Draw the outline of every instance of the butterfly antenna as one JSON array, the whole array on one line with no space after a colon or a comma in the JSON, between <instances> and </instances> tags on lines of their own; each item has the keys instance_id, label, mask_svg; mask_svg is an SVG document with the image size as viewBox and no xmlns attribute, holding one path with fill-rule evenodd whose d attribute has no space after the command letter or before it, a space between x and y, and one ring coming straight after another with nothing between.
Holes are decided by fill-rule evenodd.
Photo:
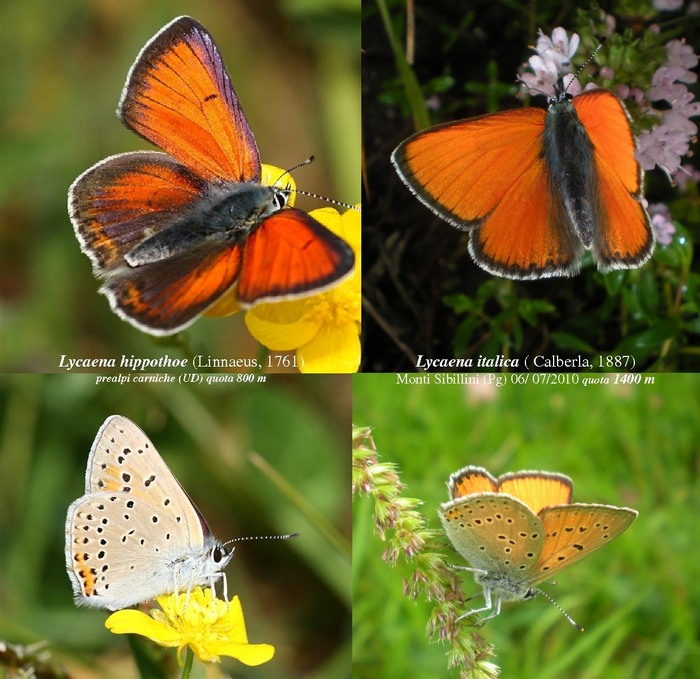
<instances>
[{"instance_id":1,"label":"butterfly antenna","mask_svg":"<svg viewBox=\"0 0 700 679\"><path fill-rule=\"evenodd\" d=\"M292 534L288 534L265 536L245 536L232 539L224 543L223 542L224 546L236 542L248 541L265 540L278 540L289 539L294 538L299 536L299 533L294 533Z\"/></svg>"},{"instance_id":2,"label":"butterfly antenna","mask_svg":"<svg viewBox=\"0 0 700 679\"><path fill-rule=\"evenodd\" d=\"M536 594L540 594L546 598L553 606L559 610L562 614L578 631L583 632L584 628L577 624L569 614L553 599L544 591L540 589L536 589L534 591Z\"/></svg>"},{"instance_id":3,"label":"butterfly antenna","mask_svg":"<svg viewBox=\"0 0 700 679\"><path fill-rule=\"evenodd\" d=\"M277 181L277 182L284 176L300 168L310 164L314 161L315 157L312 155L300 163L284 171L280 176Z\"/></svg>"},{"instance_id":4,"label":"butterfly antenna","mask_svg":"<svg viewBox=\"0 0 700 679\"><path fill-rule=\"evenodd\" d=\"M309 192L299 189L295 189L294 192L298 194L303 195L321 200L325 202L349 209L350 209L360 212L359 208L353 205L326 197L315 193ZM310 156L304 161L294 166L283 172L275 183L276 184L286 175L296 170L313 162L314 156Z\"/></svg>"},{"instance_id":5,"label":"butterfly antenna","mask_svg":"<svg viewBox=\"0 0 700 679\"><path fill-rule=\"evenodd\" d=\"M604 36L583 64L578 69L569 83L566 88L568 91L568 88L574 80L578 80L581 73L591 62L594 58L597 53L601 48L606 41L606 37Z\"/></svg>"}]
</instances>

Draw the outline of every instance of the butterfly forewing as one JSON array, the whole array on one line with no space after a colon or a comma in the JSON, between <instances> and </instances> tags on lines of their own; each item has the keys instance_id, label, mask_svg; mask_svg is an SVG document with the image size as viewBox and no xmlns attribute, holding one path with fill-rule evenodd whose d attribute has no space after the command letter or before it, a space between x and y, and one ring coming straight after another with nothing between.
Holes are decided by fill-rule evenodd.
<instances>
[{"instance_id":1,"label":"butterfly forewing","mask_svg":"<svg viewBox=\"0 0 700 679\"><path fill-rule=\"evenodd\" d=\"M491 573L504 571L513 572L515 577L526 576L536 564L544 542L544 530L539 519L526 505L512 497L495 493L483 493L477 496L461 498L442 505L440 516L447 535L455 548L472 566Z\"/></svg>"},{"instance_id":2,"label":"butterfly forewing","mask_svg":"<svg viewBox=\"0 0 700 679\"><path fill-rule=\"evenodd\" d=\"M497 481L487 470L481 467L473 466L467 466L452 474L448 482L448 488L450 497L454 499L477 493L497 491Z\"/></svg>"},{"instance_id":3,"label":"butterfly forewing","mask_svg":"<svg viewBox=\"0 0 700 679\"><path fill-rule=\"evenodd\" d=\"M520 175L530 170L530 164L523 162L538 149L544 124L544 112L532 108L505 112L498 116L481 116L466 120L443 124L417 134L400 144L393 154L393 161L402 179L421 200L440 216L459 228L471 228L479 225L519 180ZM470 177L468 183L463 177Z\"/></svg>"},{"instance_id":4,"label":"butterfly forewing","mask_svg":"<svg viewBox=\"0 0 700 679\"><path fill-rule=\"evenodd\" d=\"M127 418L116 415L107 419L97 434L91 450L86 473L86 494L106 491L131 497L145 503L161 514L166 511L177 524L186 525L188 544L201 545L203 541L203 525L198 511L192 512L193 504L182 487L156 450L151 441L141 429Z\"/></svg>"},{"instance_id":5,"label":"butterfly forewing","mask_svg":"<svg viewBox=\"0 0 700 679\"><path fill-rule=\"evenodd\" d=\"M166 151L201 177L209 180L257 181L260 176L260 158L255 141L236 96L218 49L209 33L201 24L189 17L180 17L166 26L148 42L139 55L128 76L118 111L125 124L139 134Z\"/></svg>"}]
</instances>

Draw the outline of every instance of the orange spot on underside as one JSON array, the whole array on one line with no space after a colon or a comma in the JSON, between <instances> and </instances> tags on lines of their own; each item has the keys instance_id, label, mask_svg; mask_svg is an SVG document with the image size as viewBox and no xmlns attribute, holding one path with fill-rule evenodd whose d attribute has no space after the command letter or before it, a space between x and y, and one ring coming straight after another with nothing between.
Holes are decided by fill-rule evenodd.
<instances>
[{"instance_id":1,"label":"orange spot on underside","mask_svg":"<svg viewBox=\"0 0 700 679\"><path fill-rule=\"evenodd\" d=\"M496 488L490 478L480 473L469 473L462 476L454 482L452 496L454 498L466 496L476 493L485 492L495 492Z\"/></svg>"},{"instance_id":2,"label":"orange spot on underside","mask_svg":"<svg viewBox=\"0 0 700 679\"><path fill-rule=\"evenodd\" d=\"M74 558L76 565L75 571L82 585L83 591L86 596L90 596L94 593L96 581L96 574L94 570L86 565L85 555L81 553L77 553Z\"/></svg>"},{"instance_id":3,"label":"orange spot on underside","mask_svg":"<svg viewBox=\"0 0 700 679\"><path fill-rule=\"evenodd\" d=\"M123 485L121 481L116 479L104 479L104 485L102 489L106 491L115 492L123 490Z\"/></svg>"}]
</instances>

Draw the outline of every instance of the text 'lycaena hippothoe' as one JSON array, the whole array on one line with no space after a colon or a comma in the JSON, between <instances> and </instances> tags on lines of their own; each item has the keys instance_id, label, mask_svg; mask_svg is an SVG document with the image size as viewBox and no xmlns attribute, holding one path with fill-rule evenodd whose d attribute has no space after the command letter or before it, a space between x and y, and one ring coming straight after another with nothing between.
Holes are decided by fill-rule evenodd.
<instances>
[{"instance_id":1,"label":"text 'lycaena hippothoe'","mask_svg":"<svg viewBox=\"0 0 700 679\"><path fill-rule=\"evenodd\" d=\"M573 488L571 479L561 474L537 471L525 471L505 474L497 478L481 467L467 466L451 475L448 484L451 500L441 505L439 514L446 533L457 552L469 562L476 581L483 587L485 606L460 615L458 620L477 613L491 611L482 621L492 618L500 613L502 602L529 599L538 594L537 585L600 548L626 530L639 514L630 508L598 504L571 503Z\"/></svg>"},{"instance_id":2,"label":"text 'lycaena hippothoe'","mask_svg":"<svg viewBox=\"0 0 700 679\"><path fill-rule=\"evenodd\" d=\"M106 295L114 312L144 332L164 336L184 329L234 289L238 304L245 309L259 303L286 300L321 292L349 275L354 267L354 253L346 243L306 213L287 205L292 193L288 185L273 185L262 185L260 154L218 49L207 29L191 17L179 17L160 30L143 48L129 71L117 112L124 125L166 152L140 151L112 156L94 165L77 178L68 191L68 211L81 247L92 261L95 276L104 280L100 292ZM265 98L271 93L261 84Z\"/></svg>"},{"instance_id":3,"label":"text 'lycaena hippothoe'","mask_svg":"<svg viewBox=\"0 0 700 679\"><path fill-rule=\"evenodd\" d=\"M190 591L197 585L212 584L225 575L221 572L233 556L212 534L206 522L144 432L127 418L117 415L107 418L97 434L89 455L85 480L85 494L70 505L67 513L65 554L67 571L72 583L76 604L117 610L138 604L164 594L184 590Z\"/></svg>"}]
</instances>

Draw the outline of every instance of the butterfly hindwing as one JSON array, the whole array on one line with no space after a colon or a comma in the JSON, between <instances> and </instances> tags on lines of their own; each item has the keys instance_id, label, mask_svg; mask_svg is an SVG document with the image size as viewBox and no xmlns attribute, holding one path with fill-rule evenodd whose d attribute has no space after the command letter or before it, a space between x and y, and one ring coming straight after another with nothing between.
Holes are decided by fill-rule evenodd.
<instances>
[{"instance_id":1,"label":"butterfly hindwing","mask_svg":"<svg viewBox=\"0 0 700 679\"><path fill-rule=\"evenodd\" d=\"M114 602L132 599L143 600L158 596L174 589L173 577L168 567L182 557L183 548L189 554L204 550L204 540L190 535L185 542L179 518L167 507L153 505L148 499L124 492L97 492L84 496L70 506L67 522L71 533L67 556L67 566L79 604L113 609Z\"/></svg>"},{"instance_id":2,"label":"butterfly hindwing","mask_svg":"<svg viewBox=\"0 0 700 679\"><path fill-rule=\"evenodd\" d=\"M123 276L118 272L109 278L99 291L107 296L114 311L126 320L150 334L165 335L183 330L193 322L224 293L233 286L241 269L242 245L213 250L204 255L199 252L190 253L125 270Z\"/></svg>"},{"instance_id":3,"label":"butterfly hindwing","mask_svg":"<svg viewBox=\"0 0 700 679\"><path fill-rule=\"evenodd\" d=\"M537 584L547 579L559 571L586 557L622 533L637 518L637 512L631 509L604 505L575 503L566 506L545 508L539 513L546 535L544 545L536 566L532 584Z\"/></svg>"},{"instance_id":4,"label":"butterfly hindwing","mask_svg":"<svg viewBox=\"0 0 700 679\"><path fill-rule=\"evenodd\" d=\"M206 195L207 187L205 182L166 154L158 152L132 152L109 157L92 167L77 178L69 189L68 208L81 248L89 255L98 274L107 272L123 264L124 256L150 234L166 228L184 211L189 209Z\"/></svg>"},{"instance_id":5,"label":"butterfly hindwing","mask_svg":"<svg viewBox=\"0 0 700 679\"><path fill-rule=\"evenodd\" d=\"M304 212L290 208L277 212L266 218L261 227L249 236L246 243L244 259L237 289L237 296L242 305L269 300L290 299L312 291L320 291L347 275L354 269L354 254L345 242Z\"/></svg>"},{"instance_id":6,"label":"butterfly hindwing","mask_svg":"<svg viewBox=\"0 0 700 679\"><path fill-rule=\"evenodd\" d=\"M508 572L523 580L536 563L544 542L544 531L538 517L521 501L504 494L486 492L475 496L459 498L441 506L440 515L446 533L456 550L474 567L485 571L490 574Z\"/></svg>"}]
</instances>

